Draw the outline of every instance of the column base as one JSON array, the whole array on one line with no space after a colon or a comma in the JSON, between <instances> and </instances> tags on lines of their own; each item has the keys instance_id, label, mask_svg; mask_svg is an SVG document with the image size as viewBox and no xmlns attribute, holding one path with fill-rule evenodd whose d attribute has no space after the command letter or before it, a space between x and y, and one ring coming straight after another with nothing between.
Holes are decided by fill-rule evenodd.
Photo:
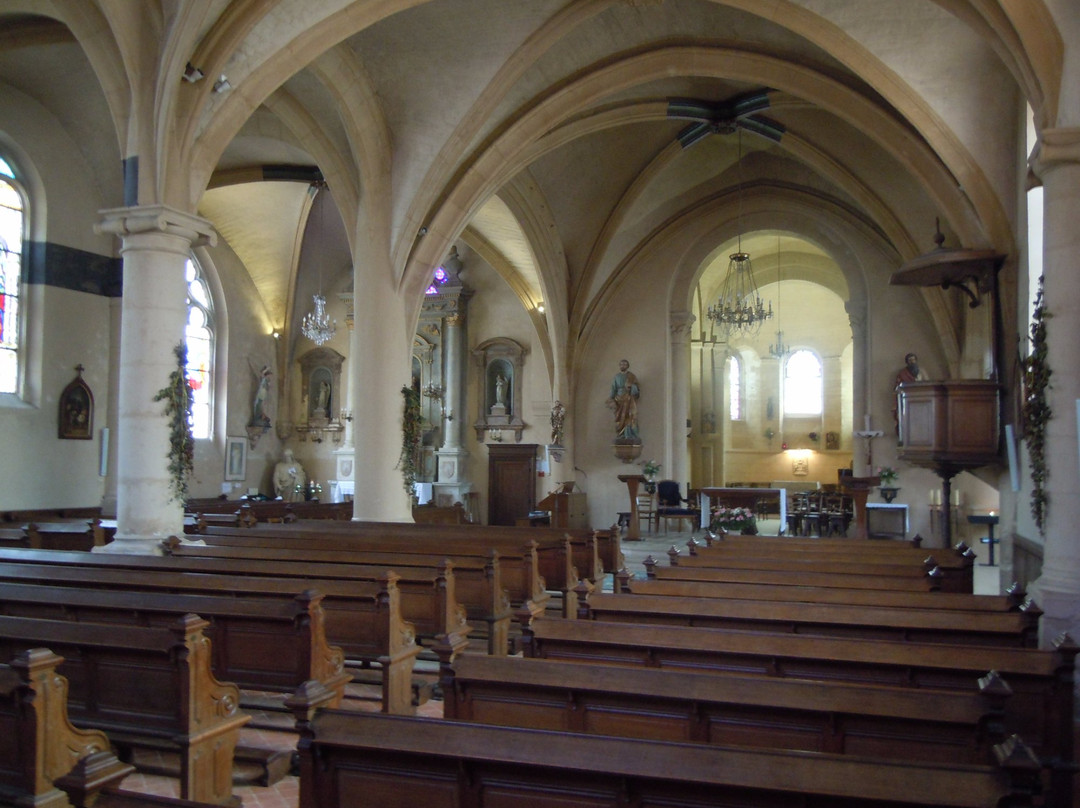
<instances>
[{"instance_id":1,"label":"column base","mask_svg":"<svg viewBox=\"0 0 1080 808\"><path fill-rule=\"evenodd\" d=\"M114 536L113 540L105 545L93 547L91 552L107 554L148 555L163 556L164 554L161 544L162 539L158 537L124 537Z\"/></svg>"},{"instance_id":2,"label":"column base","mask_svg":"<svg viewBox=\"0 0 1080 808\"><path fill-rule=\"evenodd\" d=\"M1062 582L1054 581L1043 575L1028 586L1028 593L1043 612L1040 622L1040 631L1039 646L1045 648L1049 648L1057 637L1066 632L1076 641L1080 641L1080 589L1077 581L1070 581L1062 586Z\"/></svg>"}]
</instances>

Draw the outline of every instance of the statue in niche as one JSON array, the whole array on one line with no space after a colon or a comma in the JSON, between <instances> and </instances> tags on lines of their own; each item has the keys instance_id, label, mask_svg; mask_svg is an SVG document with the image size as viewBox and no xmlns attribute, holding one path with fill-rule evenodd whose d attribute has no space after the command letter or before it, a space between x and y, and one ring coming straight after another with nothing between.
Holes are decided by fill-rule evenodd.
<instances>
[{"instance_id":1,"label":"statue in niche","mask_svg":"<svg viewBox=\"0 0 1080 808\"><path fill-rule=\"evenodd\" d=\"M495 388L496 404L505 405L505 397L506 379L503 374L499 373L497 376L495 384Z\"/></svg>"},{"instance_id":2,"label":"statue in niche","mask_svg":"<svg viewBox=\"0 0 1080 808\"><path fill-rule=\"evenodd\" d=\"M330 397L330 384L324 380L319 383L316 402L316 411L324 415L328 414L328 410Z\"/></svg>"}]
</instances>

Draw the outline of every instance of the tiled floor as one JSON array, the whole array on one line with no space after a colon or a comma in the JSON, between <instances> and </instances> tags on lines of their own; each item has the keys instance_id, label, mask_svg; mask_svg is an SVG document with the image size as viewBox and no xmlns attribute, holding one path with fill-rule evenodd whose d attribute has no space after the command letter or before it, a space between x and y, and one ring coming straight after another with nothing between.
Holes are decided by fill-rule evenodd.
<instances>
[{"instance_id":1,"label":"tiled floor","mask_svg":"<svg viewBox=\"0 0 1080 808\"><path fill-rule=\"evenodd\" d=\"M662 534L652 533L644 535L640 541L624 542L623 551L627 568L633 575L644 577L644 560L650 554L662 565L668 565L667 552L673 545L686 554L686 544L692 535L701 538L701 531ZM299 781L295 775L287 775L270 787L239 785L234 788L235 795L240 798L243 808L297 808L299 799ZM257 716L264 722L283 729L244 728L241 734L241 744L263 748L295 749L297 735L289 730L292 721L287 716L262 713ZM178 780L169 777L139 773L129 776L123 783L123 788L134 791L169 796L179 796ZM367 685L350 685L348 696L342 706L347 709L374 711L378 709L378 689ZM998 593L997 568L978 564L975 569L975 591L981 593ZM417 715L442 718L442 701L432 698L418 708ZM604 589L610 591L613 578L609 575L605 578ZM769 528L767 522L762 532Z\"/></svg>"}]
</instances>

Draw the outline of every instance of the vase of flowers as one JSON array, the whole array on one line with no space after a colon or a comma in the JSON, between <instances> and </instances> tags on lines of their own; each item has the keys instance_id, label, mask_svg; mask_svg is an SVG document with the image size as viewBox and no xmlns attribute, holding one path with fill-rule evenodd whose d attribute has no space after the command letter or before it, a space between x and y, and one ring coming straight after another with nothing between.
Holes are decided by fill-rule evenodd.
<instances>
[{"instance_id":1,"label":"vase of flowers","mask_svg":"<svg viewBox=\"0 0 1080 808\"><path fill-rule=\"evenodd\" d=\"M879 491L884 501L890 503L894 500L900 489L894 485L898 478L898 474L896 470L887 466L881 466L876 469L876 474L880 479Z\"/></svg>"},{"instance_id":2,"label":"vase of flowers","mask_svg":"<svg viewBox=\"0 0 1080 808\"><path fill-rule=\"evenodd\" d=\"M643 468L642 472L646 479L645 489L647 493L651 494L655 492L655 486L656 478L660 471L661 465L654 460L650 460L643 464Z\"/></svg>"},{"instance_id":3,"label":"vase of flowers","mask_svg":"<svg viewBox=\"0 0 1080 808\"><path fill-rule=\"evenodd\" d=\"M757 535L756 519L752 510L745 507L731 507L720 505L711 511L710 528L713 532L740 533L746 535Z\"/></svg>"}]
</instances>

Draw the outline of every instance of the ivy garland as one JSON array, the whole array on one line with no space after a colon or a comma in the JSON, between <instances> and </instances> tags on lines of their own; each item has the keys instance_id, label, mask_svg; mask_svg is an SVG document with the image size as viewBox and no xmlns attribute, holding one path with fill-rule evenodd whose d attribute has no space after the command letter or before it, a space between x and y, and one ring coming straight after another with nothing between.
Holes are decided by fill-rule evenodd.
<instances>
[{"instance_id":1,"label":"ivy garland","mask_svg":"<svg viewBox=\"0 0 1080 808\"><path fill-rule=\"evenodd\" d=\"M417 456L422 436L422 421L420 392L410 387L403 387L401 391L404 398L402 449L398 464L403 476L403 486L408 494L412 496L414 492L414 486L417 476Z\"/></svg>"},{"instance_id":2,"label":"ivy garland","mask_svg":"<svg viewBox=\"0 0 1080 808\"><path fill-rule=\"evenodd\" d=\"M1046 429L1052 413L1047 400L1047 391L1050 385L1051 370L1047 364L1047 331L1046 320L1051 317L1043 302L1043 278L1040 277L1030 329L1031 353L1023 361L1024 400L1022 410L1025 426L1024 440L1028 450L1033 487L1030 506L1031 513L1039 530L1043 535L1045 517L1048 501L1044 488L1048 474L1045 451Z\"/></svg>"},{"instance_id":3,"label":"ivy garland","mask_svg":"<svg viewBox=\"0 0 1080 808\"><path fill-rule=\"evenodd\" d=\"M178 367L169 375L169 383L154 396L154 401L165 401L165 415L169 419L170 431L169 438L168 469L171 476L172 499L184 502L187 498L189 480L193 472L194 444L191 427L192 407L191 389L186 375L187 349L185 343L179 343L173 348Z\"/></svg>"}]
</instances>

